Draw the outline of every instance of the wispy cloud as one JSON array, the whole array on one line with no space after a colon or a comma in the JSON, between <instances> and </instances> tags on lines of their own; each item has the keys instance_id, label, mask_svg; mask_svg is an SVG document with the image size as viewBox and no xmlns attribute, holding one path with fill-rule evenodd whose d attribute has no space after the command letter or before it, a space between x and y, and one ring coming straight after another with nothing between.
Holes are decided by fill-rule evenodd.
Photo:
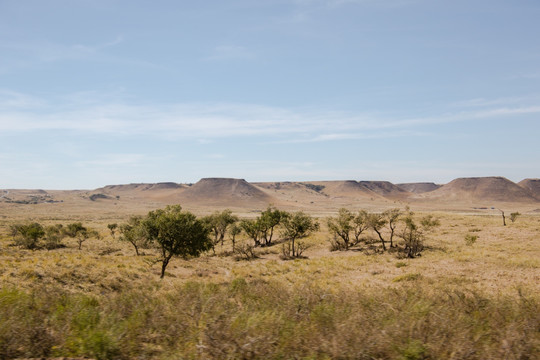
<instances>
[{"instance_id":1,"label":"wispy cloud","mask_svg":"<svg viewBox=\"0 0 540 360\"><path fill-rule=\"evenodd\" d=\"M79 161L75 164L85 168L90 167L135 167L148 162L149 158L145 155L141 154L126 153L128 154L109 154L103 155L98 158L90 160Z\"/></svg>"},{"instance_id":2,"label":"wispy cloud","mask_svg":"<svg viewBox=\"0 0 540 360\"><path fill-rule=\"evenodd\" d=\"M15 51L24 54L27 59L28 58L43 62L48 62L69 59L74 59L86 57L94 55L107 48L115 46L123 42L123 35L119 35L111 40L95 44L83 44L79 43L73 44L66 44L46 42L0 42L0 47L11 51Z\"/></svg>"},{"instance_id":3,"label":"wispy cloud","mask_svg":"<svg viewBox=\"0 0 540 360\"><path fill-rule=\"evenodd\" d=\"M290 109L250 104L210 103L136 105L123 102L109 103L100 98L92 101L75 97L67 104L61 105L50 103L45 100L3 90L0 94L0 133L7 134L36 131L67 131L89 134L97 133L118 136L142 135L159 137L172 140L186 138L206 142L216 138L262 136L277 141L319 142L353 139L405 137L426 135L431 131L430 126L446 123L478 121L540 113L540 105L522 103L511 106L500 106L497 100L484 100L485 105L478 109L467 106L431 116L415 118L402 117L396 118L380 113L355 113L314 109Z\"/></svg>"}]
</instances>

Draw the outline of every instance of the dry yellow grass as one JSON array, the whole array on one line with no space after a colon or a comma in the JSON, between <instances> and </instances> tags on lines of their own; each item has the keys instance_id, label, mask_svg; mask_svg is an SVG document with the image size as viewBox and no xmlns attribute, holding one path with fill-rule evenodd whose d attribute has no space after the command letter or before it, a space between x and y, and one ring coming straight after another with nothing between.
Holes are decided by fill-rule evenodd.
<instances>
[{"instance_id":1,"label":"dry yellow grass","mask_svg":"<svg viewBox=\"0 0 540 360\"><path fill-rule=\"evenodd\" d=\"M216 256L210 253L191 260L173 259L163 280L159 280L159 264L152 264L155 250L144 250L145 256L136 256L130 244L120 242L110 236L106 224L125 221L130 214L143 214L164 204L135 198L90 202L78 193L62 193L65 203L29 205L2 204L0 223L0 287L9 295L15 289L23 294L49 294L43 302L57 300L48 292L57 291L67 296L85 296L98 300L103 319L102 340L86 337L85 332L71 334L79 340L52 336L49 353L23 349L26 345L1 353L35 356L93 356L97 358L129 358L141 352L152 358L189 357L193 358L264 357L265 351L271 358L289 357L334 358L396 358L411 359L434 358L533 358L540 355L540 325L534 316L527 325L522 318L536 312L540 299L540 216L530 213L503 227L499 213L491 211L422 211L417 215L432 214L441 220L441 226L429 235L422 256L414 259L400 259L392 252L378 253L364 244L346 252L330 252L324 215L333 213L332 209L314 208L312 214L320 217L322 230L304 242L310 245L304 254L307 258L288 261L282 260L280 244L258 250L260 258L249 261L237 261L231 255L230 243L217 247ZM66 247L54 250L24 250L12 246L7 231L10 223L28 220L51 224L80 221L100 232L102 239L88 239L80 252L74 240L64 239ZM106 299L115 299L117 306L134 306L122 321L132 321L139 305L146 325L135 325L131 341L124 338L127 330L106 330L112 314L124 311ZM172 316L175 305L203 316L204 310L195 310L178 298L178 293L196 297L191 306L208 306L208 321L202 319L181 331L177 327L178 316ZM335 339L338 333L344 339L340 326L352 326L350 320L362 321L375 332L372 341L381 343L360 345L350 338L348 343ZM263 337L265 332L278 343L229 348L225 344L237 337L247 337L246 330ZM159 332L147 323L153 310L169 330L182 344L152 339L152 331ZM470 332L460 337L449 328L437 335L440 339L423 333L434 330L424 323L427 315L434 324L456 321L456 326L465 329L471 324ZM486 302L486 309L497 312L495 319L504 323L506 333L495 336L491 327L503 326L485 322L482 301ZM444 336L452 339L475 353L445 353ZM305 300L310 314L298 318L305 328L292 327L285 319L301 309ZM443 310L446 301L464 301L473 310ZM276 296L274 300L284 302L274 312L260 296ZM212 304L212 290L223 301L232 303L218 310ZM248 285L245 295L229 294L239 281ZM364 310L377 311L377 302L386 302L380 313L356 319ZM242 217L253 217L258 213L252 209L234 209ZM306 344L283 343L284 336L298 337ZM321 309L311 298L333 298ZM156 308L126 300L135 296L146 300ZM200 215L209 213L215 209L186 207ZM402 297L411 298L415 292L419 294L414 303L398 303ZM468 233L478 237L474 244L467 245L464 238ZM367 336L355 327L352 331L360 340ZM388 340L380 331L395 334L399 339ZM100 342L110 335L111 351ZM7 344L0 333L0 348L10 349ZM242 297L252 294L256 306ZM518 337L526 325L526 341ZM306 353L309 346L319 349L317 353ZM361 313L345 315L348 307ZM380 204L379 209L392 207L396 204ZM269 331L275 326L279 327L279 335ZM219 326L220 316L228 318ZM19 339L4 335L14 343ZM190 335L197 330L196 342ZM210 327L217 338L211 339ZM412 326L406 333L401 327ZM241 318L228 319L238 313ZM347 301L361 302L347 305ZM251 346L251 353L243 351Z\"/></svg>"}]
</instances>

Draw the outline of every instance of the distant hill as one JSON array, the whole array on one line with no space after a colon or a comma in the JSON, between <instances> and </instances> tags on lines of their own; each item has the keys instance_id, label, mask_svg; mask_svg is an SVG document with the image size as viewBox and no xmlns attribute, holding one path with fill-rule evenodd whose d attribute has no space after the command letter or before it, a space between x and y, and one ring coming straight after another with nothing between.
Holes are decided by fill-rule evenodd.
<instances>
[{"instance_id":1,"label":"distant hill","mask_svg":"<svg viewBox=\"0 0 540 360\"><path fill-rule=\"evenodd\" d=\"M180 195L180 199L186 203L211 205L230 206L250 206L265 205L273 202L273 198L259 188L249 183L243 179L223 178L203 178L198 182L183 191Z\"/></svg>"},{"instance_id":2,"label":"distant hill","mask_svg":"<svg viewBox=\"0 0 540 360\"><path fill-rule=\"evenodd\" d=\"M518 185L528 190L536 199L540 200L540 179L524 179L518 183Z\"/></svg>"},{"instance_id":3,"label":"distant hill","mask_svg":"<svg viewBox=\"0 0 540 360\"><path fill-rule=\"evenodd\" d=\"M387 181L359 181L358 183L362 186L371 191L375 193L384 197L391 197L389 198L398 197L406 197L408 192L391 183Z\"/></svg>"},{"instance_id":4,"label":"distant hill","mask_svg":"<svg viewBox=\"0 0 540 360\"><path fill-rule=\"evenodd\" d=\"M374 196L378 196L378 194L373 192L365 186L354 180L344 180L342 181L317 181L308 183L313 186L317 186L321 188L320 193L333 197L344 197L365 198L369 198Z\"/></svg>"},{"instance_id":5,"label":"distant hill","mask_svg":"<svg viewBox=\"0 0 540 360\"><path fill-rule=\"evenodd\" d=\"M422 194L424 199L456 201L462 201L469 202L473 201L494 202L535 202L536 200L529 191L507 179L503 177L474 177L470 178L460 178L456 179L434 191Z\"/></svg>"},{"instance_id":6,"label":"distant hill","mask_svg":"<svg viewBox=\"0 0 540 360\"><path fill-rule=\"evenodd\" d=\"M175 189L179 189L187 187L187 185L170 182L163 182L159 183L137 183L117 185L108 185L101 188L94 190L97 191L125 192L130 191L145 191L160 190Z\"/></svg>"},{"instance_id":7,"label":"distant hill","mask_svg":"<svg viewBox=\"0 0 540 360\"><path fill-rule=\"evenodd\" d=\"M405 191L417 194L425 193L439 189L442 185L440 185L430 182L419 182L417 183L404 183L396 184L399 188Z\"/></svg>"}]
</instances>

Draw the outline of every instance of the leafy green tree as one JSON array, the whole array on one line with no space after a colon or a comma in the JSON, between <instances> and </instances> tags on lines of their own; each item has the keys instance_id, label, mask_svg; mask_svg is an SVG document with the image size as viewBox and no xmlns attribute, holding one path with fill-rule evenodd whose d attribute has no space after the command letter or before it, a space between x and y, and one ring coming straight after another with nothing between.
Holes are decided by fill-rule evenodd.
<instances>
[{"instance_id":1,"label":"leafy green tree","mask_svg":"<svg viewBox=\"0 0 540 360\"><path fill-rule=\"evenodd\" d=\"M220 212L218 211L214 212L214 213L203 218L203 220L209 227L214 236L214 239L212 243L212 248L215 254L215 247L219 242L223 246L226 233L228 228L239 220L237 216L233 215L231 210L227 209Z\"/></svg>"},{"instance_id":2,"label":"leafy green tree","mask_svg":"<svg viewBox=\"0 0 540 360\"><path fill-rule=\"evenodd\" d=\"M331 234L333 234L336 242L336 249L348 250L351 245L351 240L350 235L354 228L353 223L354 215L348 210L344 208L340 208L336 217L332 217L328 218L327 222L328 228Z\"/></svg>"},{"instance_id":3,"label":"leafy green tree","mask_svg":"<svg viewBox=\"0 0 540 360\"><path fill-rule=\"evenodd\" d=\"M258 220L260 224L262 234L262 238L265 246L271 246L274 230L282 221L288 214L287 212L278 209L272 206L268 206L266 210L262 212L260 217Z\"/></svg>"},{"instance_id":4,"label":"leafy green tree","mask_svg":"<svg viewBox=\"0 0 540 360\"><path fill-rule=\"evenodd\" d=\"M248 236L249 238L253 239L254 243L254 246L261 246L262 228L260 221L260 219L245 219L240 222L240 226Z\"/></svg>"},{"instance_id":5,"label":"leafy green tree","mask_svg":"<svg viewBox=\"0 0 540 360\"><path fill-rule=\"evenodd\" d=\"M148 240L148 237L145 231L145 228L142 224L142 217L138 216L133 216L128 219L127 223L121 224L119 227L119 231L120 235L119 240L129 242L134 248L137 256L140 256L139 249L143 248L147 248L151 245Z\"/></svg>"},{"instance_id":6,"label":"leafy green tree","mask_svg":"<svg viewBox=\"0 0 540 360\"><path fill-rule=\"evenodd\" d=\"M283 217L283 228L282 236L289 241L287 248L284 243L283 252L286 257L300 257L304 248L301 243L295 243L297 240L308 237L314 232L319 231L319 223L310 216L300 211Z\"/></svg>"},{"instance_id":7,"label":"leafy green tree","mask_svg":"<svg viewBox=\"0 0 540 360\"><path fill-rule=\"evenodd\" d=\"M160 278L164 277L166 268L173 256L179 256L185 258L199 256L201 253L210 249L212 241L209 235L210 229L192 213L187 211L182 211L181 205L173 205L165 208L149 212L143 222L148 239L154 243L160 251L162 265Z\"/></svg>"}]
</instances>

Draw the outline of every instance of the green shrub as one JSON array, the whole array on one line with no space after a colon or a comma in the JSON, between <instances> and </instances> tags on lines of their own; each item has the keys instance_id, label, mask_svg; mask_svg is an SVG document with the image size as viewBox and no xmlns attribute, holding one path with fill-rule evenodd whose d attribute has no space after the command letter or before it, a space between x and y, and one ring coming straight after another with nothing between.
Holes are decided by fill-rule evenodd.
<instances>
[{"instance_id":1,"label":"green shrub","mask_svg":"<svg viewBox=\"0 0 540 360\"><path fill-rule=\"evenodd\" d=\"M476 235L466 234L464 240L466 244L466 245L471 246L475 243L478 238L478 236Z\"/></svg>"}]
</instances>

